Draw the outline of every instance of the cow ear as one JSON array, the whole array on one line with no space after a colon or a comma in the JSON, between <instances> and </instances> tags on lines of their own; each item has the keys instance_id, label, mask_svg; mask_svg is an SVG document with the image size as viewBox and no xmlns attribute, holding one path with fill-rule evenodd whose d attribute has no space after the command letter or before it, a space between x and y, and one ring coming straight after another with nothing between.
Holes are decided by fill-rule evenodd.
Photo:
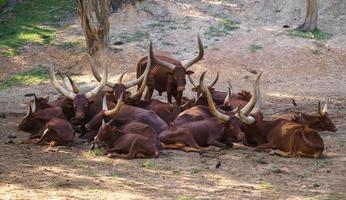
<instances>
[{"instance_id":1,"label":"cow ear","mask_svg":"<svg viewBox=\"0 0 346 200\"><path fill-rule=\"evenodd\" d=\"M189 70L187 72L186 70L186 75L191 75L195 72Z\"/></svg>"}]
</instances>

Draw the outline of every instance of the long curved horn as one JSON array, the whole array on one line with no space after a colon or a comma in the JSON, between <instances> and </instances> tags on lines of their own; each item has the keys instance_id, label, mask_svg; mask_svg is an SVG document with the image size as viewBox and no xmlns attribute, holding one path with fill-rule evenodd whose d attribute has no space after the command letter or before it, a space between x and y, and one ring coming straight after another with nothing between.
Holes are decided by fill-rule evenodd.
<instances>
[{"instance_id":1,"label":"long curved horn","mask_svg":"<svg viewBox=\"0 0 346 200\"><path fill-rule=\"evenodd\" d=\"M253 115L259 113L261 110L262 102L262 98L261 96L259 83L257 84L256 85L256 96L257 96L255 105L254 106L250 113L251 114ZM263 73L262 71L261 75Z\"/></svg>"},{"instance_id":2,"label":"long curved horn","mask_svg":"<svg viewBox=\"0 0 346 200\"><path fill-rule=\"evenodd\" d=\"M241 113L240 107L237 107L237 114L235 115L239 120L248 125L250 125L254 123L256 122L254 121L256 121L254 117L250 116L245 116L245 115L242 111Z\"/></svg>"},{"instance_id":3,"label":"long curved horn","mask_svg":"<svg viewBox=\"0 0 346 200\"><path fill-rule=\"evenodd\" d=\"M217 82L219 78L219 73L218 71L216 77L211 84L209 84L208 88L212 88Z\"/></svg>"},{"instance_id":4,"label":"long curved horn","mask_svg":"<svg viewBox=\"0 0 346 200\"><path fill-rule=\"evenodd\" d=\"M195 88L197 88L196 84L192 78L191 75L188 75L188 78L190 82L193 86Z\"/></svg>"},{"instance_id":5,"label":"long curved horn","mask_svg":"<svg viewBox=\"0 0 346 200\"><path fill-rule=\"evenodd\" d=\"M325 114L329 112L328 111L329 97L326 101L325 105L324 106L322 110L321 108L321 104L320 100L318 103L318 107L319 115L323 117L323 116L327 115Z\"/></svg>"},{"instance_id":6,"label":"long curved horn","mask_svg":"<svg viewBox=\"0 0 346 200\"><path fill-rule=\"evenodd\" d=\"M103 100L102 105L102 109L106 111L108 111L107 98L106 99L107 94L105 94Z\"/></svg>"},{"instance_id":7,"label":"long curved horn","mask_svg":"<svg viewBox=\"0 0 346 200\"><path fill-rule=\"evenodd\" d=\"M230 119L230 117L218 111L214 103L209 90L210 89L206 88L203 82L204 82L204 79L206 72L207 71L203 72L200 78L200 83L199 83L201 87L203 93L206 95L208 103L209 109L213 115L217 117L223 121L229 121Z\"/></svg>"},{"instance_id":8,"label":"long curved horn","mask_svg":"<svg viewBox=\"0 0 346 200\"><path fill-rule=\"evenodd\" d=\"M226 105L228 101L229 102L231 99L233 94L232 89L233 88L228 88L227 95L224 100L224 103L222 104Z\"/></svg>"},{"instance_id":9,"label":"long curved horn","mask_svg":"<svg viewBox=\"0 0 346 200\"><path fill-rule=\"evenodd\" d=\"M70 74L66 73L66 77L67 77L72 88L73 93L78 94L79 93L79 89L77 85L69 75Z\"/></svg>"},{"instance_id":10,"label":"long curved horn","mask_svg":"<svg viewBox=\"0 0 346 200\"><path fill-rule=\"evenodd\" d=\"M123 98L123 92L120 96L120 98L118 98L116 106L111 110L104 110L105 117L106 116L113 116L119 111L121 107L125 104Z\"/></svg>"},{"instance_id":11,"label":"long curved horn","mask_svg":"<svg viewBox=\"0 0 346 200\"><path fill-rule=\"evenodd\" d=\"M241 112L245 114L246 115L248 115L250 113L254 106L256 102L257 96L257 85L259 85L259 83L261 76L263 72L259 74L256 79L254 86L254 92L253 92L254 94L249 101L241 110ZM232 110L235 112L236 112L236 110Z\"/></svg>"},{"instance_id":12,"label":"long curved horn","mask_svg":"<svg viewBox=\"0 0 346 200\"><path fill-rule=\"evenodd\" d=\"M106 65L104 65L103 60L101 61L102 65L100 66L104 67L103 76L102 74L102 79L99 85L90 91L86 93L85 92L85 97L88 99L95 95L105 86L107 82L108 72L108 63L106 60Z\"/></svg>"},{"instance_id":13,"label":"long curved horn","mask_svg":"<svg viewBox=\"0 0 346 200\"><path fill-rule=\"evenodd\" d=\"M32 111L32 107L30 102L28 105L28 108L27 113L24 118L28 117L29 115L33 113Z\"/></svg>"},{"instance_id":14,"label":"long curved horn","mask_svg":"<svg viewBox=\"0 0 346 200\"><path fill-rule=\"evenodd\" d=\"M74 99L76 96L77 95L70 91L69 91L61 86L57 81L54 70L54 67L51 63L50 66L50 76L51 82L54 88L59 92L70 99L74 100Z\"/></svg>"},{"instance_id":15,"label":"long curved horn","mask_svg":"<svg viewBox=\"0 0 346 200\"><path fill-rule=\"evenodd\" d=\"M135 98L139 96L143 93L146 86L147 79L152 66L152 61L153 57L152 50L152 44L150 41L149 48L148 56L147 65L144 72L143 71L144 77L140 87L136 93L130 96L131 99Z\"/></svg>"},{"instance_id":16,"label":"long curved horn","mask_svg":"<svg viewBox=\"0 0 346 200\"><path fill-rule=\"evenodd\" d=\"M151 52L148 52L153 55L152 58L153 65L154 64L156 64L167 68L173 71L174 70L176 66L173 64L159 59L154 57L153 51L151 46ZM150 40L150 45L152 45L152 43Z\"/></svg>"},{"instance_id":17,"label":"long curved horn","mask_svg":"<svg viewBox=\"0 0 346 200\"><path fill-rule=\"evenodd\" d=\"M121 84L124 76L124 75L128 72L126 71L122 73L119 77L117 81L117 83Z\"/></svg>"},{"instance_id":18,"label":"long curved horn","mask_svg":"<svg viewBox=\"0 0 346 200\"><path fill-rule=\"evenodd\" d=\"M89 60L91 67L92 72L95 78L98 82L101 82L102 78L97 71L96 67L96 63L95 58L94 58L88 53L87 52L87 56ZM116 83L113 83L109 81L107 81L106 85L113 88L115 84Z\"/></svg>"},{"instance_id":19,"label":"long curved horn","mask_svg":"<svg viewBox=\"0 0 346 200\"><path fill-rule=\"evenodd\" d=\"M204 53L204 49L203 44L200 38L199 33L197 36L198 42L198 44L199 54L194 58L190 61L185 64L184 67L186 69L187 69L194 64L200 60L203 59Z\"/></svg>"},{"instance_id":20,"label":"long curved horn","mask_svg":"<svg viewBox=\"0 0 346 200\"><path fill-rule=\"evenodd\" d=\"M63 73L59 70L57 70L57 72L63 81L63 85L67 90L72 91L73 89L71 82L69 82L68 78L63 76Z\"/></svg>"}]
</instances>

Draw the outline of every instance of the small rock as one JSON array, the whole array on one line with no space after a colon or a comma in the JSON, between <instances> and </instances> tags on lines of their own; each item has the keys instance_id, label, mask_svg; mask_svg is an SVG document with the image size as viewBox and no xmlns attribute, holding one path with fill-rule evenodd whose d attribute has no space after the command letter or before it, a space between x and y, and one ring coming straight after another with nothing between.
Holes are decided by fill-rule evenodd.
<instances>
[{"instance_id":1,"label":"small rock","mask_svg":"<svg viewBox=\"0 0 346 200\"><path fill-rule=\"evenodd\" d=\"M319 187L321 186L317 183L314 183L313 186L314 188Z\"/></svg>"},{"instance_id":2,"label":"small rock","mask_svg":"<svg viewBox=\"0 0 346 200\"><path fill-rule=\"evenodd\" d=\"M268 162L264 160L258 159L254 161L258 162L256 163L263 164L268 164Z\"/></svg>"},{"instance_id":3,"label":"small rock","mask_svg":"<svg viewBox=\"0 0 346 200\"><path fill-rule=\"evenodd\" d=\"M14 139L18 137L14 135L8 135L7 137L10 139Z\"/></svg>"},{"instance_id":4,"label":"small rock","mask_svg":"<svg viewBox=\"0 0 346 200\"><path fill-rule=\"evenodd\" d=\"M125 44L121 41L117 41L112 44L116 45L121 45Z\"/></svg>"},{"instance_id":5,"label":"small rock","mask_svg":"<svg viewBox=\"0 0 346 200\"><path fill-rule=\"evenodd\" d=\"M220 168L221 164L221 160L220 162L219 160L215 166L216 169Z\"/></svg>"},{"instance_id":6,"label":"small rock","mask_svg":"<svg viewBox=\"0 0 346 200\"><path fill-rule=\"evenodd\" d=\"M6 113L0 113L0 118L6 118Z\"/></svg>"},{"instance_id":7,"label":"small rock","mask_svg":"<svg viewBox=\"0 0 346 200\"><path fill-rule=\"evenodd\" d=\"M13 140L9 140L4 143L6 144L14 144L14 141Z\"/></svg>"},{"instance_id":8,"label":"small rock","mask_svg":"<svg viewBox=\"0 0 346 200\"><path fill-rule=\"evenodd\" d=\"M246 75L242 78L246 79L249 79L249 76Z\"/></svg>"},{"instance_id":9,"label":"small rock","mask_svg":"<svg viewBox=\"0 0 346 200\"><path fill-rule=\"evenodd\" d=\"M280 169L272 169L274 170L270 170L274 173L281 174L285 172Z\"/></svg>"},{"instance_id":10,"label":"small rock","mask_svg":"<svg viewBox=\"0 0 346 200\"><path fill-rule=\"evenodd\" d=\"M253 74L257 74L258 73L257 70L250 69L249 72Z\"/></svg>"},{"instance_id":11,"label":"small rock","mask_svg":"<svg viewBox=\"0 0 346 200\"><path fill-rule=\"evenodd\" d=\"M289 28L291 26L287 25L283 25L283 28Z\"/></svg>"}]
</instances>

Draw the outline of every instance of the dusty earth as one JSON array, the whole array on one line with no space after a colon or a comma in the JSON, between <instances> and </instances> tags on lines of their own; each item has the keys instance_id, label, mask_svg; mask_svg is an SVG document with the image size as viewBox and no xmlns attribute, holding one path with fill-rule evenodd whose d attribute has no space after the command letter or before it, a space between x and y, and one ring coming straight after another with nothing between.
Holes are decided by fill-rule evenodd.
<instances>
[{"instance_id":1,"label":"dusty earth","mask_svg":"<svg viewBox=\"0 0 346 200\"><path fill-rule=\"evenodd\" d=\"M154 42L156 52L170 54L184 61L190 59L196 52L196 33L200 34L206 48L204 60L193 66L196 80L203 70L208 70L208 76L211 80L217 71L221 71L221 76L216 88L224 90L226 81L230 79L235 90L250 89L255 76L251 71L264 71L261 87L264 100L263 111L267 118L289 111L302 110L311 113L317 113L317 100L331 99L331 115L338 129L337 133L321 132L325 145L324 158L318 160L305 158L284 158L246 149L240 145L233 149L218 151L211 151L201 154L176 151L161 151L160 158L148 160L133 160L111 159L91 154L87 150L89 145L76 139L76 144L68 148L52 148L20 144L21 140L28 137L27 133L17 131L16 126L24 115L26 99L23 94L35 91L39 96L49 94L52 100L59 94L48 84L26 87L16 87L0 91L0 108L5 117L0 119L0 199L192 199L346 199L346 108L346 3L342 0L320 1L320 26L322 30L334 34L329 40L320 41L291 37L282 26L287 25L294 27L302 22L305 11L304 1L293 0L289 1L279 0L261 1L228 0L218 1L176 0L174 1L146 1L135 6L126 7L110 17L111 27L110 41L114 50L113 62L111 73L113 78L125 70L132 72L127 78L133 78L136 61L144 55L149 39ZM59 68L73 74L83 88L90 88L95 83L88 66L83 45L62 48L56 45L66 41L84 40L77 18L74 22L58 31L55 41L50 46L24 46L20 55L12 58L0 57L1 81L14 73L47 64L46 58L50 58ZM240 29L225 32L222 23L230 21L240 22ZM294 109L291 104L292 97L300 105ZM221 160L221 167L216 170L215 165ZM123 41L124 45L113 45L118 41ZM191 96L190 88L185 94Z\"/></svg>"}]
</instances>

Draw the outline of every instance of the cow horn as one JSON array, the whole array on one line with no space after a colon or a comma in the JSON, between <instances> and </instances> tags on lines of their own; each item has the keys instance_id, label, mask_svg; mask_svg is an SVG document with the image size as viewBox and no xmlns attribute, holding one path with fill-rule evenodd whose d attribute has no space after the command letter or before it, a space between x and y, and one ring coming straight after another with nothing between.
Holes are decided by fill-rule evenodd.
<instances>
[{"instance_id":1,"label":"cow horn","mask_svg":"<svg viewBox=\"0 0 346 200\"><path fill-rule=\"evenodd\" d=\"M63 84L66 89L70 91L74 90L73 89L71 83L67 78L68 77L64 77L62 72L59 70L57 70L57 72L63 81Z\"/></svg>"},{"instance_id":2,"label":"cow horn","mask_svg":"<svg viewBox=\"0 0 346 200\"><path fill-rule=\"evenodd\" d=\"M203 44L200 38L199 34L197 35L198 43L199 54L194 58L190 61L185 64L184 63L184 67L186 70L191 66L200 60L203 59L204 53L204 49Z\"/></svg>"},{"instance_id":3,"label":"cow horn","mask_svg":"<svg viewBox=\"0 0 346 200\"><path fill-rule=\"evenodd\" d=\"M261 110L262 102L262 98L261 96L259 83L257 84L256 85L256 102L253 108L250 113L251 114L253 115L259 113ZM263 72L260 74L261 75Z\"/></svg>"},{"instance_id":4,"label":"cow horn","mask_svg":"<svg viewBox=\"0 0 346 200\"><path fill-rule=\"evenodd\" d=\"M322 110L321 108L321 104L320 100L318 103L318 107L319 115L322 117L326 115L327 112L328 114L328 110L329 98L328 98Z\"/></svg>"},{"instance_id":5,"label":"cow horn","mask_svg":"<svg viewBox=\"0 0 346 200\"><path fill-rule=\"evenodd\" d=\"M219 73L218 71L216 77L213 81L208 87L208 88L212 88L217 82L219 78Z\"/></svg>"},{"instance_id":6,"label":"cow horn","mask_svg":"<svg viewBox=\"0 0 346 200\"><path fill-rule=\"evenodd\" d=\"M120 109L123 104L124 106L123 94L123 92L120 96L120 98L118 98L116 106L111 110L104 110L105 117L106 116L114 116Z\"/></svg>"},{"instance_id":7,"label":"cow horn","mask_svg":"<svg viewBox=\"0 0 346 200\"><path fill-rule=\"evenodd\" d=\"M104 110L108 110L107 100L106 96L108 95L106 94L105 93L102 104L102 109Z\"/></svg>"},{"instance_id":8,"label":"cow horn","mask_svg":"<svg viewBox=\"0 0 346 200\"><path fill-rule=\"evenodd\" d=\"M32 107L30 102L28 105L28 108L27 113L24 118L28 117L29 115L33 113L32 111Z\"/></svg>"},{"instance_id":9,"label":"cow horn","mask_svg":"<svg viewBox=\"0 0 346 200\"><path fill-rule=\"evenodd\" d=\"M188 78L190 82L193 86L194 88L198 88L197 87L194 81L191 76L192 75L188 75Z\"/></svg>"},{"instance_id":10,"label":"cow horn","mask_svg":"<svg viewBox=\"0 0 346 200\"><path fill-rule=\"evenodd\" d=\"M251 116L245 116L245 114L241 111L240 107L235 108L237 109L237 114L235 115L239 120L248 125L250 125L254 123L255 123L255 118Z\"/></svg>"},{"instance_id":11,"label":"cow horn","mask_svg":"<svg viewBox=\"0 0 346 200\"><path fill-rule=\"evenodd\" d=\"M54 67L51 63L50 66L50 76L51 82L54 88L59 92L70 99L74 100L76 96L77 95L70 91L69 91L61 86L57 81L54 70Z\"/></svg>"},{"instance_id":12,"label":"cow horn","mask_svg":"<svg viewBox=\"0 0 346 200\"><path fill-rule=\"evenodd\" d=\"M259 85L260 78L263 72L259 74L256 79L254 86L254 94L249 101L241 110L241 112L245 114L246 115L248 115L250 113L254 106L256 102L257 96L257 85ZM233 112L236 112L236 110L233 110Z\"/></svg>"},{"instance_id":13,"label":"cow horn","mask_svg":"<svg viewBox=\"0 0 346 200\"><path fill-rule=\"evenodd\" d=\"M153 56L152 58L152 62L156 64L167 68L173 71L174 70L176 66L174 64L164 61L160 59L156 58Z\"/></svg>"},{"instance_id":14,"label":"cow horn","mask_svg":"<svg viewBox=\"0 0 346 200\"><path fill-rule=\"evenodd\" d=\"M119 77L117 81L117 83L121 84L124 76L124 75L128 72L126 71L122 73Z\"/></svg>"},{"instance_id":15,"label":"cow horn","mask_svg":"<svg viewBox=\"0 0 346 200\"><path fill-rule=\"evenodd\" d=\"M72 87L72 89L73 93L78 94L79 93L79 89L77 85L69 75L70 74L66 73L66 77L68 78L69 82Z\"/></svg>"},{"instance_id":16,"label":"cow horn","mask_svg":"<svg viewBox=\"0 0 346 200\"><path fill-rule=\"evenodd\" d=\"M152 51L152 42L150 42L149 49L149 53L147 63L147 65L144 72L143 73L144 77L143 79L140 87L136 93L130 96L131 99L135 98L139 96L143 93L146 86L147 79L150 71L151 69L153 56Z\"/></svg>"},{"instance_id":17,"label":"cow horn","mask_svg":"<svg viewBox=\"0 0 346 200\"><path fill-rule=\"evenodd\" d=\"M100 83L100 84L90 91L86 93L85 92L85 97L88 99L95 95L105 86L107 82L108 72L108 64L107 66L108 62L105 66L103 63L103 59L102 61L102 65L104 68L104 69L101 82Z\"/></svg>"},{"instance_id":18,"label":"cow horn","mask_svg":"<svg viewBox=\"0 0 346 200\"><path fill-rule=\"evenodd\" d=\"M87 52L87 56L91 65L91 69L93 74L95 78L98 82L101 82L102 78L97 71L96 67L96 63L95 58L94 58L88 53ZM106 85L110 87L114 87L115 84L109 81L107 81Z\"/></svg>"},{"instance_id":19,"label":"cow horn","mask_svg":"<svg viewBox=\"0 0 346 200\"><path fill-rule=\"evenodd\" d=\"M223 105L224 104L225 105L229 102L230 102L231 99L233 94L232 90L233 89L229 87L227 92L227 96L225 97Z\"/></svg>"},{"instance_id":20,"label":"cow horn","mask_svg":"<svg viewBox=\"0 0 346 200\"><path fill-rule=\"evenodd\" d=\"M217 110L217 109L214 103L210 93L209 89L205 87L204 83L204 79L206 72L203 72L200 78L200 83L199 83L201 87L203 93L206 95L208 103L209 108L212 114L217 117L223 121L229 121L230 117L224 114Z\"/></svg>"}]
</instances>

